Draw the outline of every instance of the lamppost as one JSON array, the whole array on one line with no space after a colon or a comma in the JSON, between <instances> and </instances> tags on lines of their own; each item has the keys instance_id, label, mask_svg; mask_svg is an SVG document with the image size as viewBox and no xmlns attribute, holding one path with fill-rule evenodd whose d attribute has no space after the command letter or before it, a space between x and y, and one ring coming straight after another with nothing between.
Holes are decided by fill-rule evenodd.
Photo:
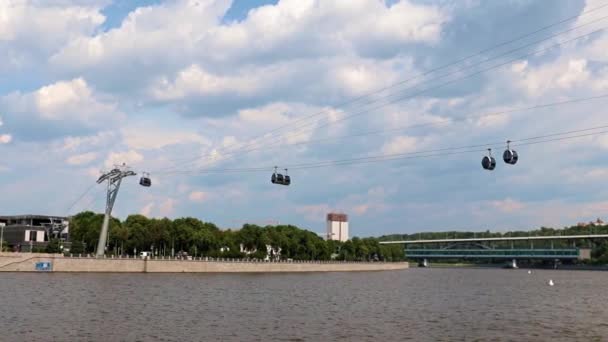
<instances>
[{"instance_id":1,"label":"lamppost","mask_svg":"<svg viewBox=\"0 0 608 342\"><path fill-rule=\"evenodd\" d=\"M0 252L4 251L3 250L3 233L5 225L5 223L0 223Z\"/></svg>"}]
</instances>

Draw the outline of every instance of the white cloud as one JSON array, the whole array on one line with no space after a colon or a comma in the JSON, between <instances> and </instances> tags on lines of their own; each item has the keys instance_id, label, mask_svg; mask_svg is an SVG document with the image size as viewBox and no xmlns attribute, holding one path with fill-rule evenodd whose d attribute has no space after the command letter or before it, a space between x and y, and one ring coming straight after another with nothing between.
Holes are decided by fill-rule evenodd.
<instances>
[{"instance_id":1,"label":"white cloud","mask_svg":"<svg viewBox=\"0 0 608 342\"><path fill-rule=\"evenodd\" d=\"M158 218L163 217L171 217L175 210L178 201L172 198L167 198L163 199L158 199L151 201L147 202L139 211L140 214L149 217L154 217Z\"/></svg>"},{"instance_id":2,"label":"white cloud","mask_svg":"<svg viewBox=\"0 0 608 342\"><path fill-rule=\"evenodd\" d=\"M152 217L152 212L155 206L156 205L152 202L147 204L140 210L140 214L145 216L148 217Z\"/></svg>"},{"instance_id":3,"label":"white cloud","mask_svg":"<svg viewBox=\"0 0 608 342\"><path fill-rule=\"evenodd\" d=\"M46 122L60 123L66 126L72 126L77 125L89 128L113 125L125 116L117 110L117 104L94 92L94 91L83 78L78 78L68 81L60 81L50 84L30 93L14 92L0 99L0 104L4 103L9 116L23 120L30 119Z\"/></svg>"},{"instance_id":4,"label":"white cloud","mask_svg":"<svg viewBox=\"0 0 608 342\"><path fill-rule=\"evenodd\" d=\"M47 86L40 88L34 95L34 100L37 106L39 114L43 119L56 120L74 120L87 121L92 120L95 116L99 116L115 111L115 106L98 101L84 79L79 78L68 81L63 81Z\"/></svg>"},{"instance_id":5,"label":"white cloud","mask_svg":"<svg viewBox=\"0 0 608 342\"><path fill-rule=\"evenodd\" d=\"M324 221L327 213L333 212L329 205L325 204L313 204L311 205L304 205L296 207L296 212L305 215L306 218L311 221Z\"/></svg>"},{"instance_id":6,"label":"white cloud","mask_svg":"<svg viewBox=\"0 0 608 342\"><path fill-rule=\"evenodd\" d=\"M224 94L229 94L233 96L253 95L262 91L269 85L273 83L271 78L275 78L278 76L276 72L261 70L245 70L236 76L224 76L212 74L204 70L199 65L193 65L178 72L174 80L171 81L164 77L157 81L152 87L150 91L154 98L160 100L173 100L183 98L190 96L210 96Z\"/></svg>"},{"instance_id":7,"label":"white cloud","mask_svg":"<svg viewBox=\"0 0 608 342\"><path fill-rule=\"evenodd\" d=\"M71 165L78 165L87 164L93 161L97 158L97 154L93 152L88 152L90 153L87 153L71 156L66 160L67 163Z\"/></svg>"},{"instance_id":8,"label":"white cloud","mask_svg":"<svg viewBox=\"0 0 608 342\"><path fill-rule=\"evenodd\" d=\"M47 1L25 0L2 0L0 4L0 60L3 60L0 70L7 68L5 67L23 69L29 65L45 61L48 54L56 51L69 41L85 35L94 34L99 26L105 21L105 17L101 14L101 8L108 1Z\"/></svg>"},{"instance_id":9,"label":"white cloud","mask_svg":"<svg viewBox=\"0 0 608 342\"><path fill-rule=\"evenodd\" d=\"M159 206L159 212L160 216L166 217L171 216L174 212L175 208L177 204L177 200L171 198L167 198L166 200L162 202Z\"/></svg>"},{"instance_id":10,"label":"white cloud","mask_svg":"<svg viewBox=\"0 0 608 342\"><path fill-rule=\"evenodd\" d=\"M0 137L0 144L6 144L11 142L12 140L12 136L8 134L1 134Z\"/></svg>"},{"instance_id":11,"label":"white cloud","mask_svg":"<svg viewBox=\"0 0 608 342\"><path fill-rule=\"evenodd\" d=\"M110 153L106 160L104 164L106 168L110 168L116 165L120 165L124 163L128 166L132 166L135 164L144 160L144 156L136 151L134 150L130 150L123 152L114 152Z\"/></svg>"},{"instance_id":12,"label":"white cloud","mask_svg":"<svg viewBox=\"0 0 608 342\"><path fill-rule=\"evenodd\" d=\"M411 152L415 151L419 146L419 141L416 137L404 136L399 136L394 138L393 138L382 147L382 153L388 155L395 154L399 154Z\"/></svg>"},{"instance_id":13,"label":"white cloud","mask_svg":"<svg viewBox=\"0 0 608 342\"><path fill-rule=\"evenodd\" d=\"M583 85L590 79L590 72L587 67L587 61L584 59L576 59L564 58L553 63L544 65L534 68L530 67L526 62L515 64L511 70L515 73L517 79L520 86L525 89L529 96L536 96L541 95L553 90L564 90Z\"/></svg>"},{"instance_id":14,"label":"white cloud","mask_svg":"<svg viewBox=\"0 0 608 342\"><path fill-rule=\"evenodd\" d=\"M133 125L122 130L123 139L129 148L134 149L159 149L168 146L181 144L194 143L202 145L210 145L210 141L204 137L196 133L185 131L174 130L157 126L145 125Z\"/></svg>"},{"instance_id":15,"label":"white cloud","mask_svg":"<svg viewBox=\"0 0 608 342\"><path fill-rule=\"evenodd\" d=\"M116 138L116 133L109 131L103 131L94 135L81 137L82 136L69 136L64 138L57 148L60 151L74 151L83 148L87 148L98 147L111 141Z\"/></svg>"},{"instance_id":16,"label":"white cloud","mask_svg":"<svg viewBox=\"0 0 608 342\"><path fill-rule=\"evenodd\" d=\"M208 198L208 194L204 192L200 191L194 191L189 194L189 199L194 202L202 202L204 201Z\"/></svg>"},{"instance_id":17,"label":"white cloud","mask_svg":"<svg viewBox=\"0 0 608 342\"><path fill-rule=\"evenodd\" d=\"M88 67L116 67L128 61L134 61L146 63L157 63L167 60L181 59L188 55L197 42L211 27L216 26L223 15L230 6L230 0L200 0L196 1L188 0L178 0L157 5L137 8L126 17L119 28L93 36L74 39L65 47L51 58L51 62L66 69L75 70L81 70Z\"/></svg>"},{"instance_id":18,"label":"white cloud","mask_svg":"<svg viewBox=\"0 0 608 342\"><path fill-rule=\"evenodd\" d=\"M516 213L519 211L523 210L525 208L525 204L519 201L509 198L508 198L504 200L494 201L489 202L489 205L495 209L500 211L504 213Z\"/></svg>"},{"instance_id":19,"label":"white cloud","mask_svg":"<svg viewBox=\"0 0 608 342\"><path fill-rule=\"evenodd\" d=\"M281 0L275 5L268 5L253 9L243 21L227 23L222 21L232 2L228 0L178 0L136 9L127 16L120 27L109 31L73 39L50 58L51 65L69 74L83 74L103 84L100 89L113 92L115 82L121 82L121 88L133 87L128 91L139 94L142 87L153 100L172 101L190 97L227 96L249 97L263 93L269 96L288 87L297 88L297 79L307 79L318 84L327 80L311 77L311 70L325 69L314 74L330 76L333 85L342 85L348 93L359 92L389 81L399 72L405 72L403 63L388 62L384 65L377 65L367 57L392 49L391 56L398 56L405 43L436 43L440 39L442 27L450 19L445 9L438 6L417 4L404 0L391 6L376 0L341 0L337 1L305 0ZM125 79L121 75L125 73L136 74L141 77ZM334 61L335 56L343 60Z\"/></svg>"}]
</instances>

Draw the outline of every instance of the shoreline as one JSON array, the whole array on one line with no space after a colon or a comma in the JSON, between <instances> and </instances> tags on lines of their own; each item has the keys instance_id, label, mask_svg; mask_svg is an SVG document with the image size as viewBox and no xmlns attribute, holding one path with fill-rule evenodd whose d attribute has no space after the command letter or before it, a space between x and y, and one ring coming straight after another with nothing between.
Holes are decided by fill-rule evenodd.
<instances>
[{"instance_id":1,"label":"shoreline","mask_svg":"<svg viewBox=\"0 0 608 342\"><path fill-rule=\"evenodd\" d=\"M336 262L322 261L274 262L234 260L210 260L201 258L196 260L184 260L153 258L103 258L81 257L68 257L58 254L12 253L0 253L0 272L66 273L286 273L309 272L353 272L386 271L404 270L409 268L409 262Z\"/></svg>"}]
</instances>

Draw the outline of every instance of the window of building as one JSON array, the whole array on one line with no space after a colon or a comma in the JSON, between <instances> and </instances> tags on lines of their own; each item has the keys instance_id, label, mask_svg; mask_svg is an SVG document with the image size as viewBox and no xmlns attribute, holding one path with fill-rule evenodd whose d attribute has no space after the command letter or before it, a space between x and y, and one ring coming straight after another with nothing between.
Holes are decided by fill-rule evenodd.
<instances>
[{"instance_id":1,"label":"window of building","mask_svg":"<svg viewBox=\"0 0 608 342\"><path fill-rule=\"evenodd\" d=\"M29 234L29 240L27 241L36 241L37 233L37 231L30 231Z\"/></svg>"}]
</instances>

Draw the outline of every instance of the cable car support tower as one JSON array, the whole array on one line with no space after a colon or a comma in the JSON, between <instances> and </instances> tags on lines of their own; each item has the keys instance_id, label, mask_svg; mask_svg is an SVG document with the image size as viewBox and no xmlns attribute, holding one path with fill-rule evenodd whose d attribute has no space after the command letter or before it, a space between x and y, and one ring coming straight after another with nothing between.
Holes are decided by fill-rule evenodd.
<instances>
[{"instance_id":1,"label":"cable car support tower","mask_svg":"<svg viewBox=\"0 0 608 342\"><path fill-rule=\"evenodd\" d=\"M107 190L106 207L104 219L96 251L96 257L103 257L105 254L105 248L108 236L109 224L113 207L123 178L136 175L136 173L128 169L124 162L121 166L117 166L112 170L102 175L96 182L99 184L107 180Z\"/></svg>"}]
</instances>

